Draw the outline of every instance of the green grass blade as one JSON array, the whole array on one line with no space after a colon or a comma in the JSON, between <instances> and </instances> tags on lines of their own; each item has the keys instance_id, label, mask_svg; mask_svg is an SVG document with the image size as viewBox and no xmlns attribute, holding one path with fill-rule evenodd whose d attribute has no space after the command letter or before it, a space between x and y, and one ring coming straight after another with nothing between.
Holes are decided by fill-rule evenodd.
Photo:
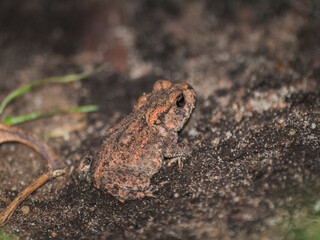
<instances>
[{"instance_id":1,"label":"green grass blade","mask_svg":"<svg viewBox=\"0 0 320 240\"><path fill-rule=\"evenodd\" d=\"M27 92L36 87L39 86L51 83L66 83L80 80L88 77L100 72L105 69L106 69L107 65L108 64L104 64L99 67L95 69L87 71L77 74L71 74L63 76L54 77L48 78L42 80L36 81L32 83L18 89L12 92L1 102L0 107L0 115L2 114L5 108L8 104L8 103Z\"/></svg>"},{"instance_id":2,"label":"green grass blade","mask_svg":"<svg viewBox=\"0 0 320 240\"><path fill-rule=\"evenodd\" d=\"M36 112L29 114L21 116L16 117L12 117L10 116L0 120L8 125L13 125L17 124L36 119L42 117L52 116L60 114L77 113L82 113L93 112L98 110L98 106L94 105L85 105L87 106L73 107L75 108L57 110L46 112Z\"/></svg>"}]
</instances>

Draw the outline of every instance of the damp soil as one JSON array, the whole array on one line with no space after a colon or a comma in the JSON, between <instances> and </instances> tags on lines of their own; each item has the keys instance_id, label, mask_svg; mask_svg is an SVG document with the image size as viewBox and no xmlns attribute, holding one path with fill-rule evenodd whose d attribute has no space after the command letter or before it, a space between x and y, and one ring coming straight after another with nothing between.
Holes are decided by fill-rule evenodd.
<instances>
[{"instance_id":1,"label":"damp soil","mask_svg":"<svg viewBox=\"0 0 320 240\"><path fill-rule=\"evenodd\" d=\"M106 70L81 82L46 86L35 89L10 104L1 117L16 116L36 111L45 111L94 103L100 107L98 112L87 114L73 114L35 120L17 126L43 138L59 156L59 166L76 167L82 154L98 146L105 131L131 111L133 105L144 92L149 92L157 79L169 79L175 82L185 81L191 84L197 92L197 105L191 118L180 134L180 140L187 141L193 150L192 155L183 160L182 166L165 160L162 168L152 179L152 185L168 181L156 194L157 198L145 198L121 203L112 197L79 180L74 170L46 184L24 201L1 232L23 239L305 239L319 236L320 183L320 5L318 1L275 0L269 1L184 1L180 0L150 1L67 1L33 0L26 2L7 0L0 2L0 100L17 87L47 77L83 71L108 61L109 66ZM0 208L7 206L21 190L46 171L47 162L28 148L19 144L8 143L0 145Z\"/></svg>"}]
</instances>

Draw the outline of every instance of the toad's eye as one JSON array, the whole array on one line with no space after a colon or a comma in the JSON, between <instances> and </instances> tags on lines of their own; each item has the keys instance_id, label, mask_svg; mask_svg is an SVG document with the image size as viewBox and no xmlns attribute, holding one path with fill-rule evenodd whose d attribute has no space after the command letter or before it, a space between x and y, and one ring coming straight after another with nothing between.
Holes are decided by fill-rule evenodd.
<instances>
[{"instance_id":1,"label":"toad's eye","mask_svg":"<svg viewBox=\"0 0 320 240\"><path fill-rule=\"evenodd\" d=\"M177 107L182 108L185 104L185 99L183 94L180 94L176 99L176 103Z\"/></svg>"}]
</instances>

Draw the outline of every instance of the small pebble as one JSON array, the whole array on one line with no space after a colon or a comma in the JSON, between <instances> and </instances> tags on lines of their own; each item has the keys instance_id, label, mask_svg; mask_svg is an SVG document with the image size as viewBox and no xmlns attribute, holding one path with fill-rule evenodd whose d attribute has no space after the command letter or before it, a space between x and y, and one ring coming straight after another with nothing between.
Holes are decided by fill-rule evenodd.
<instances>
[{"instance_id":1,"label":"small pebble","mask_svg":"<svg viewBox=\"0 0 320 240\"><path fill-rule=\"evenodd\" d=\"M218 138L216 138L212 140L211 143L213 147L217 147L219 145L220 139Z\"/></svg>"},{"instance_id":2,"label":"small pebble","mask_svg":"<svg viewBox=\"0 0 320 240\"><path fill-rule=\"evenodd\" d=\"M195 129L191 129L188 133L189 136L193 136L194 137L198 135L200 133Z\"/></svg>"},{"instance_id":3,"label":"small pebble","mask_svg":"<svg viewBox=\"0 0 320 240\"><path fill-rule=\"evenodd\" d=\"M292 129L289 131L290 136L291 135L295 135L296 134L296 130Z\"/></svg>"},{"instance_id":4,"label":"small pebble","mask_svg":"<svg viewBox=\"0 0 320 240\"><path fill-rule=\"evenodd\" d=\"M30 208L27 206L23 206L22 205L21 210L24 215L26 215L30 212Z\"/></svg>"},{"instance_id":5,"label":"small pebble","mask_svg":"<svg viewBox=\"0 0 320 240\"><path fill-rule=\"evenodd\" d=\"M314 123L312 123L311 126L312 129L315 129L316 128L316 124Z\"/></svg>"}]
</instances>

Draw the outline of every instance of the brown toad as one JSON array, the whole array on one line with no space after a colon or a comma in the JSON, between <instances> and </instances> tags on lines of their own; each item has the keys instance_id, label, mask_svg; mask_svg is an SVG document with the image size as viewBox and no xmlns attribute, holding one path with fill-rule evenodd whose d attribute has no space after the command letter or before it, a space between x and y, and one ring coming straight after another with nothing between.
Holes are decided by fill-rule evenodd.
<instances>
[{"instance_id":1,"label":"brown toad","mask_svg":"<svg viewBox=\"0 0 320 240\"><path fill-rule=\"evenodd\" d=\"M135 106L132 113L126 117L114 127L107 131L101 147L93 156L89 154L83 158L78 168L80 176L88 179L92 179L96 188L107 192L122 202L126 200L140 198L151 195L158 187L150 185L150 178L159 171L164 158L169 158L185 156L191 153L190 147L182 143L178 143L178 133L189 118L193 109L195 106L196 94L193 88L187 83L181 83L173 84L167 80L159 80L154 84L152 92L141 96Z\"/></svg>"}]
</instances>

